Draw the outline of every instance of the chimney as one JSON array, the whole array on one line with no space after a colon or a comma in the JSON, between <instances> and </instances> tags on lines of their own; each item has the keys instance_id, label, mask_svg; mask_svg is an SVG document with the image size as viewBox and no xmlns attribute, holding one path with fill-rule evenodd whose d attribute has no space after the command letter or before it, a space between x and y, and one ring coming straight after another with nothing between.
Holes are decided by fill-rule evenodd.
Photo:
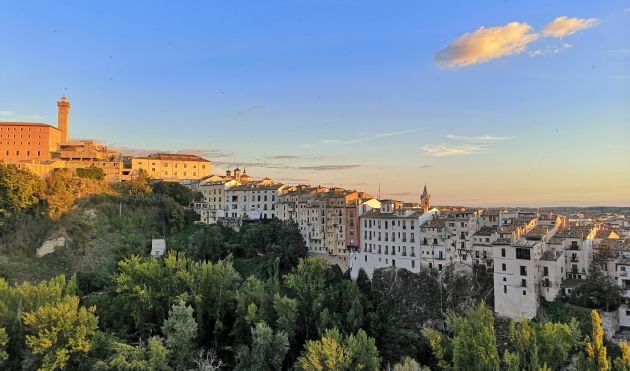
<instances>
[{"instance_id":1,"label":"chimney","mask_svg":"<svg viewBox=\"0 0 630 371\"><path fill-rule=\"evenodd\" d=\"M68 140L69 111L72 105L64 95L57 103L58 109L58 128L61 132L61 138L60 142L65 144Z\"/></svg>"}]
</instances>

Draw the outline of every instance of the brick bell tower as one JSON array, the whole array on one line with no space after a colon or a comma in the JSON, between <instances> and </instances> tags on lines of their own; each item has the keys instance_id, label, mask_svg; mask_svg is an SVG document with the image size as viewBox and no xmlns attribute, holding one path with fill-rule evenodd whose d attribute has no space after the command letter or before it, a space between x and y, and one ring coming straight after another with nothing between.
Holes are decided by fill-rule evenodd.
<instances>
[{"instance_id":1,"label":"brick bell tower","mask_svg":"<svg viewBox=\"0 0 630 371\"><path fill-rule=\"evenodd\" d=\"M425 185L422 193L421 194L421 206L423 210L425 213L429 211L430 207L430 194L428 193L426 185Z\"/></svg>"},{"instance_id":2,"label":"brick bell tower","mask_svg":"<svg viewBox=\"0 0 630 371\"><path fill-rule=\"evenodd\" d=\"M58 110L58 128L61 132L61 143L67 143L68 139L69 111L71 107L71 105L67 98L64 96L57 102Z\"/></svg>"}]
</instances>

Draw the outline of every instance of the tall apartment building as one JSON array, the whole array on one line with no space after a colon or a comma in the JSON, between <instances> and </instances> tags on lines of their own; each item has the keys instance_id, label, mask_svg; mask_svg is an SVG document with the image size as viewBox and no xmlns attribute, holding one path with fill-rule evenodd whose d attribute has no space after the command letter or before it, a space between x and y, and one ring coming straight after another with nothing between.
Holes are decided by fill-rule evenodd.
<instances>
[{"instance_id":1,"label":"tall apartment building","mask_svg":"<svg viewBox=\"0 0 630 371\"><path fill-rule=\"evenodd\" d=\"M533 218L527 214L514 217L511 223L502 223L507 230L502 237L493 242L494 290L495 304L495 312L500 316L517 320L535 317L539 309L541 296L547 300L554 300L561 291L565 263L563 259L564 249L557 250L550 242L562 226L561 219L548 216L540 216Z\"/></svg>"},{"instance_id":2,"label":"tall apartment building","mask_svg":"<svg viewBox=\"0 0 630 371\"><path fill-rule=\"evenodd\" d=\"M374 205L372 196L363 192L339 188L313 187L305 185L295 186L292 191L282 195L278 205L280 219L295 221L305 241L309 254L323 258L332 264L337 264L346 270L349 252L360 244L360 233L359 216L361 212L360 208L366 201Z\"/></svg>"},{"instance_id":3,"label":"tall apartment building","mask_svg":"<svg viewBox=\"0 0 630 371\"><path fill-rule=\"evenodd\" d=\"M268 182L263 180L262 182L237 185L225 189L226 214L225 217L238 220L247 219L253 220L264 219L270 219L278 216L276 205L280 196L284 191L286 186L282 184Z\"/></svg>"},{"instance_id":4,"label":"tall apartment building","mask_svg":"<svg viewBox=\"0 0 630 371\"><path fill-rule=\"evenodd\" d=\"M413 272L420 272L422 260L420 254L420 227L423 215L427 216L430 213L424 213L421 207L403 207L403 203L391 200L381 200L380 208L370 210L360 216L361 236L361 242L360 249L350 254L351 277L356 278L361 268L371 277L374 270L387 267L401 267Z\"/></svg>"}]
</instances>

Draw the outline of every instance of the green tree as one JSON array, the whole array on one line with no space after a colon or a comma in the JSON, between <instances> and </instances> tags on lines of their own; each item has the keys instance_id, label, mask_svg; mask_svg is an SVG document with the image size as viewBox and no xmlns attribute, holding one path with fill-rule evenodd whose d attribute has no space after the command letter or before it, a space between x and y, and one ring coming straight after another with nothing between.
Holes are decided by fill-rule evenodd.
<instances>
[{"instance_id":1,"label":"green tree","mask_svg":"<svg viewBox=\"0 0 630 371\"><path fill-rule=\"evenodd\" d=\"M151 187L153 192L159 194L163 194L170 197L178 203L184 206L189 206L193 200L194 196L194 192L189 188L177 182L170 182L160 181L152 184Z\"/></svg>"},{"instance_id":2,"label":"green tree","mask_svg":"<svg viewBox=\"0 0 630 371\"><path fill-rule=\"evenodd\" d=\"M77 168L76 171L76 175L81 178L91 179L98 180L103 180L105 177L104 169L93 166L89 166L91 167L83 168Z\"/></svg>"},{"instance_id":3,"label":"green tree","mask_svg":"<svg viewBox=\"0 0 630 371\"><path fill-rule=\"evenodd\" d=\"M152 189L148 182L148 175L145 171L141 169L136 176L132 180L127 183L128 186L127 191L129 195L136 196L143 196L148 194L152 192Z\"/></svg>"},{"instance_id":4,"label":"green tree","mask_svg":"<svg viewBox=\"0 0 630 371\"><path fill-rule=\"evenodd\" d=\"M624 302L623 291L620 286L615 283L606 273L592 268L586 280L581 280L579 285L572 291L568 302L583 307L604 310L608 312L615 310Z\"/></svg>"},{"instance_id":5,"label":"green tree","mask_svg":"<svg viewBox=\"0 0 630 371\"><path fill-rule=\"evenodd\" d=\"M27 329L26 343L35 359L40 365L39 370L49 370L64 369L71 356L78 355L86 355L90 349L91 344L90 339L97 329L98 320L94 313L95 307L86 308L79 306L79 298L75 296L66 296L60 302L46 304L31 312L24 313L23 322Z\"/></svg>"},{"instance_id":6,"label":"green tree","mask_svg":"<svg viewBox=\"0 0 630 371\"><path fill-rule=\"evenodd\" d=\"M296 222L284 222L277 219L273 219L261 223L249 224L244 226L239 234L239 244L243 255L247 257L256 257L260 256L273 257L279 257L279 266L282 272L286 272L292 269L298 263L300 259L306 257L307 249Z\"/></svg>"},{"instance_id":7,"label":"green tree","mask_svg":"<svg viewBox=\"0 0 630 371\"><path fill-rule=\"evenodd\" d=\"M499 370L499 359L494 328L494 319L492 311L482 302L477 306L470 309L462 316L453 313L448 316L447 322L454 335L451 340L437 330L425 329L434 353L438 361L438 367L443 369L464 370Z\"/></svg>"},{"instance_id":8,"label":"green tree","mask_svg":"<svg viewBox=\"0 0 630 371\"><path fill-rule=\"evenodd\" d=\"M6 350L6 347L8 343L9 339L5 328L0 328L0 366L3 366L6 360L7 362L8 358L8 354Z\"/></svg>"},{"instance_id":9,"label":"green tree","mask_svg":"<svg viewBox=\"0 0 630 371\"><path fill-rule=\"evenodd\" d=\"M2 223L2 219L23 211L37 204L43 195L44 184L41 178L30 172L18 168L14 165L10 165L0 164L0 226Z\"/></svg>"},{"instance_id":10,"label":"green tree","mask_svg":"<svg viewBox=\"0 0 630 371\"><path fill-rule=\"evenodd\" d=\"M327 330L320 340L310 340L306 342L304 350L296 362L300 368L306 371L314 371L333 370L335 371L348 370L351 362L351 354L347 347L344 343L341 335L337 329Z\"/></svg>"},{"instance_id":11,"label":"green tree","mask_svg":"<svg viewBox=\"0 0 630 371\"><path fill-rule=\"evenodd\" d=\"M441 332L434 329L428 328L423 329L427 335L431 348L435 357L437 361L437 367L443 370L450 370L452 361L452 342Z\"/></svg>"},{"instance_id":12,"label":"green tree","mask_svg":"<svg viewBox=\"0 0 630 371\"><path fill-rule=\"evenodd\" d=\"M167 371L171 370L168 362L170 354L168 350L159 337L151 337L146 345L140 343L137 347L120 342L114 342L111 346L111 354L109 358L105 360L101 360L95 363L94 369L98 371L121 370L148 371Z\"/></svg>"},{"instance_id":13,"label":"green tree","mask_svg":"<svg viewBox=\"0 0 630 371\"><path fill-rule=\"evenodd\" d=\"M62 364L67 357L82 356L90 344L86 343L93 333L92 328L95 327L96 318L93 314L93 308L78 307L78 298L76 294L76 277L66 281L65 276L61 275L47 281L43 281L36 284L25 282L12 286L7 283L4 279L0 278L0 327L5 329L7 337L6 349L9 357L6 362L7 368L12 369L21 368L23 363L31 368L38 367L44 357L48 360L59 360ZM59 359L54 353L59 352Z\"/></svg>"},{"instance_id":14,"label":"green tree","mask_svg":"<svg viewBox=\"0 0 630 371\"><path fill-rule=\"evenodd\" d=\"M603 329L601 323L601 319L597 310L592 309L591 314L593 328L591 336L587 336L585 340L585 351L578 356L577 367L578 369L588 371L606 371L610 369L610 362L607 356L607 350L604 344L603 335Z\"/></svg>"},{"instance_id":15,"label":"green tree","mask_svg":"<svg viewBox=\"0 0 630 371\"><path fill-rule=\"evenodd\" d=\"M277 330L282 331L287 334L290 341L293 338L296 330L296 326L298 311L298 304L296 300L285 296L280 296L277 292L273 299L273 305L276 316L276 326Z\"/></svg>"},{"instance_id":16,"label":"green tree","mask_svg":"<svg viewBox=\"0 0 630 371\"><path fill-rule=\"evenodd\" d=\"M285 275L284 280L289 292L297 300L299 308L298 310L299 316L302 322L300 327L304 333L304 338L309 339L312 335L316 333L316 326L326 295L325 274L327 267L326 263L322 260L310 257L301 259L297 267L293 269L291 273Z\"/></svg>"},{"instance_id":17,"label":"green tree","mask_svg":"<svg viewBox=\"0 0 630 371\"><path fill-rule=\"evenodd\" d=\"M614 369L618 371L630 371L630 345L625 341L621 341L619 344L621 352L621 356L615 358L613 362Z\"/></svg>"},{"instance_id":18,"label":"green tree","mask_svg":"<svg viewBox=\"0 0 630 371\"><path fill-rule=\"evenodd\" d=\"M378 371L380 368L380 364L381 360L375 343L375 339L367 336L366 332L360 328L356 334L348 336L346 340L347 347L351 355L350 370L363 370Z\"/></svg>"},{"instance_id":19,"label":"green tree","mask_svg":"<svg viewBox=\"0 0 630 371\"><path fill-rule=\"evenodd\" d=\"M514 353L506 352L504 358L507 364L512 368L516 370L525 370L538 371L540 367L536 332L534 327L528 320L524 320L518 323L511 321L509 325L509 334L508 339L514 350Z\"/></svg>"},{"instance_id":20,"label":"green tree","mask_svg":"<svg viewBox=\"0 0 630 371\"><path fill-rule=\"evenodd\" d=\"M425 367L423 367L416 361L412 358L408 357L405 357L401 362L397 363L393 366L393 371L429 371L429 369Z\"/></svg>"},{"instance_id":21,"label":"green tree","mask_svg":"<svg viewBox=\"0 0 630 371\"><path fill-rule=\"evenodd\" d=\"M577 320L573 319L568 323L561 323L547 322L543 324L535 324L537 344L538 346L538 355L540 364L547 365L554 370L558 370L565 366L578 345L581 334Z\"/></svg>"},{"instance_id":22,"label":"green tree","mask_svg":"<svg viewBox=\"0 0 630 371\"><path fill-rule=\"evenodd\" d=\"M243 345L238 348L236 357L237 361L236 370L264 371L269 370L277 370L281 368L284 359L289 347L287 334L281 331L274 333L272 329L264 322L259 322L251 329L252 335L252 341L249 346Z\"/></svg>"},{"instance_id":23,"label":"green tree","mask_svg":"<svg viewBox=\"0 0 630 371\"><path fill-rule=\"evenodd\" d=\"M166 344L171 353L175 370L185 370L192 361L195 353L195 340L197 333L197 324L194 319L192 307L186 305L181 299L178 303L174 304L169 312L169 316L162 326L162 331L166 338Z\"/></svg>"},{"instance_id":24,"label":"green tree","mask_svg":"<svg viewBox=\"0 0 630 371\"><path fill-rule=\"evenodd\" d=\"M451 315L448 320L449 327L453 329L455 336L453 340L453 364L455 369L482 370L499 370L499 358L496 345L496 340L494 328L494 317L492 312L482 301L478 306L468 311L465 316Z\"/></svg>"},{"instance_id":25,"label":"green tree","mask_svg":"<svg viewBox=\"0 0 630 371\"><path fill-rule=\"evenodd\" d=\"M304 349L297 361L298 366L307 371L314 370L364 370L375 371L379 370L380 364L380 357L373 338L369 337L363 330L359 330L356 335L352 335L345 337L336 329L330 329L325 331L320 340L311 341L307 341Z\"/></svg>"}]
</instances>

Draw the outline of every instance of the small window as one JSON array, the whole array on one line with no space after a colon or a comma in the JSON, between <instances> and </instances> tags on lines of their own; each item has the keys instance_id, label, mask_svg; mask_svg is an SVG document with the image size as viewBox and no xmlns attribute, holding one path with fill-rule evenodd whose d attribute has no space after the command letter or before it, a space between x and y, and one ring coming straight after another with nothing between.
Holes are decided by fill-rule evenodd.
<instances>
[{"instance_id":1,"label":"small window","mask_svg":"<svg viewBox=\"0 0 630 371\"><path fill-rule=\"evenodd\" d=\"M505 248L501 248L501 257L505 257L506 255L506 253Z\"/></svg>"}]
</instances>

